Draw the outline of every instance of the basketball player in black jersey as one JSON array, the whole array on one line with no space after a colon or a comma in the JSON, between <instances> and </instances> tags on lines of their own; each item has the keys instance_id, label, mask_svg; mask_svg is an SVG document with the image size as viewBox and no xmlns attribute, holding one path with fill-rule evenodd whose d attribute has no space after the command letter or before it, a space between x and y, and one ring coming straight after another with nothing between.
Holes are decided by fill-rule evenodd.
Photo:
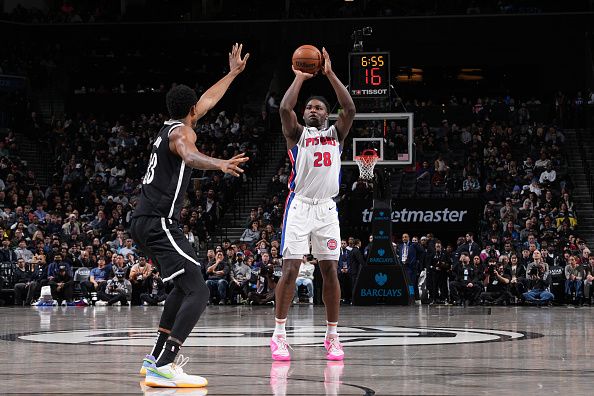
<instances>
[{"instance_id":1,"label":"basketball player in black jersey","mask_svg":"<svg viewBox=\"0 0 594 396\"><path fill-rule=\"evenodd\" d=\"M242 45L235 44L229 54L230 72L211 87L198 99L194 90L184 85L178 85L167 92L166 101L171 119L164 124L154 141L147 171L142 181L141 195L134 212L130 230L134 239L142 249L160 268L164 281L172 281L174 286L165 303L154 348L144 359L141 374L146 374L145 385L155 387L201 387L207 385L207 381L202 377L185 374L182 368L188 359L181 356L173 363L181 346L189 335L207 305L209 291L202 276L197 256L180 228L179 218L192 169L219 170L237 177L244 171L239 166L248 160L242 153L226 161L210 157L199 152L196 147L196 135L193 129L199 119L215 106L227 90L234 79L244 70L249 54L241 55Z\"/></svg>"}]
</instances>

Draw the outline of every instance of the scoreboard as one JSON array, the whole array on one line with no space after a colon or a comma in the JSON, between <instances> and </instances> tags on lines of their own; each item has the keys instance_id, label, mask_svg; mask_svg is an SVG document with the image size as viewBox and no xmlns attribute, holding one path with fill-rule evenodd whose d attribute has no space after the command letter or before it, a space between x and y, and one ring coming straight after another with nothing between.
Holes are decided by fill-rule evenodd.
<instances>
[{"instance_id":1,"label":"scoreboard","mask_svg":"<svg viewBox=\"0 0 594 396\"><path fill-rule=\"evenodd\" d=\"M388 98L390 91L390 56L389 52L354 52L349 54L349 92L353 98Z\"/></svg>"}]
</instances>

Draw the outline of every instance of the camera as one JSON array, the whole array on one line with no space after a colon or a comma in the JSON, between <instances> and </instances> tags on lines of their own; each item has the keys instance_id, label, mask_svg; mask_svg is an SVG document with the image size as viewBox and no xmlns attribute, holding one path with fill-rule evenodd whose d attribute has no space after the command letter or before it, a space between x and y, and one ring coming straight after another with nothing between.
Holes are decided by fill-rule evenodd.
<instances>
[{"instance_id":1,"label":"camera","mask_svg":"<svg viewBox=\"0 0 594 396\"><path fill-rule=\"evenodd\" d=\"M260 276L265 276L274 274L273 273L273 266L270 264L261 267L259 273Z\"/></svg>"},{"instance_id":2,"label":"camera","mask_svg":"<svg viewBox=\"0 0 594 396\"><path fill-rule=\"evenodd\" d=\"M528 274L528 275L533 276L538 276L539 274L539 266L533 266L530 270Z\"/></svg>"},{"instance_id":3,"label":"camera","mask_svg":"<svg viewBox=\"0 0 594 396\"><path fill-rule=\"evenodd\" d=\"M497 270L497 266L495 265L489 265L488 268L488 274L491 275L495 275L495 271Z\"/></svg>"}]
</instances>

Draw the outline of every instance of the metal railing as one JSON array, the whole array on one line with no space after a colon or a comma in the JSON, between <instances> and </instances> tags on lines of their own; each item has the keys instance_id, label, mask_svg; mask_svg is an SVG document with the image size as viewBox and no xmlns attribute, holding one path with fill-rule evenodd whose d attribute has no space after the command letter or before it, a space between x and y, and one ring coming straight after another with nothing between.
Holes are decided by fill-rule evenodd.
<instances>
[{"instance_id":1,"label":"metal railing","mask_svg":"<svg viewBox=\"0 0 594 396\"><path fill-rule=\"evenodd\" d=\"M223 215L230 213L232 217L232 223L218 224L213 242L220 243L229 236L229 230L235 226L236 222L240 220L241 214L246 211L248 202L251 202L256 193L256 186L264 182L268 182L264 178L263 171L274 164L270 163L275 159L273 157L265 154L272 151L277 150L282 142L281 139L264 139L259 145L261 155L264 159L260 163L258 168L253 170L247 177L247 181L242 183L235 195L235 199L230 203L229 212L226 211Z\"/></svg>"},{"instance_id":2,"label":"metal railing","mask_svg":"<svg viewBox=\"0 0 594 396\"><path fill-rule=\"evenodd\" d=\"M585 131L583 130L575 130L575 136L577 141L578 151L580 156L582 168L585 175L589 198L592 205L592 209L594 209L594 176L590 167L590 164L588 160L589 156L585 149L585 145L580 142L584 142L583 135Z\"/></svg>"}]
</instances>

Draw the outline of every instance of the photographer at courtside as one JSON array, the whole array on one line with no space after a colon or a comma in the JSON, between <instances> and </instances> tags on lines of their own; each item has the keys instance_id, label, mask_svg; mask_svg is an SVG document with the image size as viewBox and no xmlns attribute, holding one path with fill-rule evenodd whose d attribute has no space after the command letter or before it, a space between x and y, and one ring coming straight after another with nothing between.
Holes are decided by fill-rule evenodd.
<instances>
[{"instance_id":1,"label":"photographer at courtside","mask_svg":"<svg viewBox=\"0 0 594 396\"><path fill-rule=\"evenodd\" d=\"M483 304L507 305L510 298L509 287L511 276L504 272L504 268L503 263L498 263L498 260L494 257L490 257L488 260L488 266L485 274L484 285L486 287L486 291L482 292L480 297Z\"/></svg>"},{"instance_id":2,"label":"photographer at courtside","mask_svg":"<svg viewBox=\"0 0 594 396\"><path fill-rule=\"evenodd\" d=\"M480 272L471 264L468 252L462 252L460 255L460 261L454 267L452 271L454 276L454 280L450 282L450 297L453 305L463 305L469 299L471 306L477 303L482 289L482 285L480 285Z\"/></svg>"},{"instance_id":3,"label":"photographer at courtside","mask_svg":"<svg viewBox=\"0 0 594 396\"><path fill-rule=\"evenodd\" d=\"M552 279L546 263L542 261L541 251L535 250L533 254L534 261L528 265L527 274L527 284L528 292L523 293L523 297L526 302L541 304L549 304L554 300L554 295L549 291Z\"/></svg>"},{"instance_id":4,"label":"photographer at courtside","mask_svg":"<svg viewBox=\"0 0 594 396\"><path fill-rule=\"evenodd\" d=\"M164 284L161 278L157 268L152 268L151 273L145 278L143 287L145 292L140 295L140 299L144 305L163 305L167 297Z\"/></svg>"}]
</instances>

